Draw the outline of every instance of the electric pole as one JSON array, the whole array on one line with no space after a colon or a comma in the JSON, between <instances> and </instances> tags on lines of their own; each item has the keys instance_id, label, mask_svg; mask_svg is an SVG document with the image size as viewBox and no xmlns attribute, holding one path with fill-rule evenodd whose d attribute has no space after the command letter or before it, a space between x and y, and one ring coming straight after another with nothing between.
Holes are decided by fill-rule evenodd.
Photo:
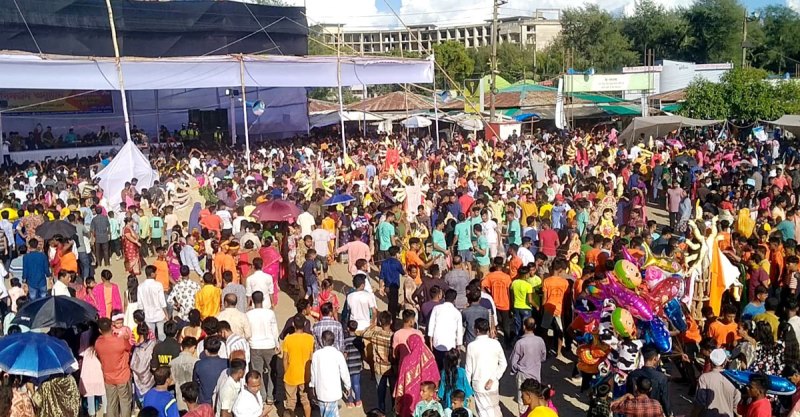
<instances>
[{"instance_id":1,"label":"electric pole","mask_svg":"<svg viewBox=\"0 0 800 417\"><path fill-rule=\"evenodd\" d=\"M498 12L499 6L507 3L507 0L493 0L492 34L491 45L492 49L491 54L490 97L490 122L494 122L496 110L495 105L496 77L497 73L497 43L499 39L498 30Z\"/></svg>"}]
</instances>

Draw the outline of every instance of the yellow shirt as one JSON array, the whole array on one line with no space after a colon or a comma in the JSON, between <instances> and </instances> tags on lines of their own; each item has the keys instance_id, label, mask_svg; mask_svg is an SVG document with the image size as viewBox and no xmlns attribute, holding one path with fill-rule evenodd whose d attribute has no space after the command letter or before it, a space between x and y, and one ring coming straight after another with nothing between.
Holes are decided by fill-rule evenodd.
<instances>
[{"instance_id":1,"label":"yellow shirt","mask_svg":"<svg viewBox=\"0 0 800 417\"><path fill-rule=\"evenodd\" d=\"M287 385L295 386L307 383L310 379L310 375L307 371L314 349L314 337L308 333L296 334L289 334L284 340L283 345L283 352L289 365L285 368L284 381Z\"/></svg>"},{"instance_id":2,"label":"yellow shirt","mask_svg":"<svg viewBox=\"0 0 800 417\"><path fill-rule=\"evenodd\" d=\"M527 417L558 417L558 414L550 408L545 406L539 406L534 408L531 412L528 413Z\"/></svg>"},{"instance_id":3,"label":"yellow shirt","mask_svg":"<svg viewBox=\"0 0 800 417\"><path fill-rule=\"evenodd\" d=\"M220 310L221 298L221 289L211 284L205 284L197 293L195 297L195 306L200 312L202 318L217 316Z\"/></svg>"},{"instance_id":4,"label":"yellow shirt","mask_svg":"<svg viewBox=\"0 0 800 417\"><path fill-rule=\"evenodd\" d=\"M539 208L539 217L542 219L550 219L553 205L549 202L544 204Z\"/></svg>"},{"instance_id":5,"label":"yellow shirt","mask_svg":"<svg viewBox=\"0 0 800 417\"><path fill-rule=\"evenodd\" d=\"M528 226L527 220L529 216L536 216L538 210L537 205L533 202L528 201L520 203L521 211L521 217L520 222L522 226Z\"/></svg>"}]
</instances>

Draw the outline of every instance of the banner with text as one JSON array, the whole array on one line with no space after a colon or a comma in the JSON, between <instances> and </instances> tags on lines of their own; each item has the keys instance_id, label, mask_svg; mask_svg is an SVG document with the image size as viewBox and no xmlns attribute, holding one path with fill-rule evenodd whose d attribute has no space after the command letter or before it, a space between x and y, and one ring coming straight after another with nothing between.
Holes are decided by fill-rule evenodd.
<instances>
[{"instance_id":1,"label":"banner with text","mask_svg":"<svg viewBox=\"0 0 800 417\"><path fill-rule=\"evenodd\" d=\"M113 113L113 101L111 91L56 90L0 90L0 101L5 109L4 113L8 115L68 114Z\"/></svg>"},{"instance_id":2,"label":"banner with text","mask_svg":"<svg viewBox=\"0 0 800 417\"><path fill-rule=\"evenodd\" d=\"M599 92L622 91L649 90L653 88L650 74L640 73L635 73L631 74L596 74L590 75L586 74L564 75L565 85L564 91L569 93L578 92Z\"/></svg>"},{"instance_id":3,"label":"banner with text","mask_svg":"<svg viewBox=\"0 0 800 417\"><path fill-rule=\"evenodd\" d=\"M465 102L464 107L464 113L479 113L482 111L481 104L482 98L481 79L468 79L464 81L464 88L462 93Z\"/></svg>"}]
</instances>

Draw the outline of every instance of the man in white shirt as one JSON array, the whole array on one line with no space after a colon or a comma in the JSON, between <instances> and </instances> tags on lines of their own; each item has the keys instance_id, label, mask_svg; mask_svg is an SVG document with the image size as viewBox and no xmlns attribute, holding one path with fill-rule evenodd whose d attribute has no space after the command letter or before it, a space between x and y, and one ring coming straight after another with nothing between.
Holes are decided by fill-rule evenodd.
<instances>
[{"instance_id":1,"label":"man in white shirt","mask_svg":"<svg viewBox=\"0 0 800 417\"><path fill-rule=\"evenodd\" d=\"M242 383L246 370L246 363L240 359L233 359L230 363L227 374L221 377L222 381L218 386L214 401L215 407L216 415L222 417L233 417L233 406L242 388Z\"/></svg>"},{"instance_id":2,"label":"man in white shirt","mask_svg":"<svg viewBox=\"0 0 800 417\"><path fill-rule=\"evenodd\" d=\"M270 407L266 407L262 398L260 391L263 380L261 374L256 371L252 370L245 375L245 385L238 395L233 407L233 415L236 417L267 417Z\"/></svg>"},{"instance_id":3,"label":"man in white shirt","mask_svg":"<svg viewBox=\"0 0 800 417\"><path fill-rule=\"evenodd\" d=\"M502 413L499 404L500 400L499 393L499 381L507 367L507 361L502 347L499 341L488 337L490 325L487 319L477 318L474 324L477 335L476 339L467 346L465 369L467 378L473 388L478 415L482 417L501 417Z\"/></svg>"},{"instance_id":4,"label":"man in white shirt","mask_svg":"<svg viewBox=\"0 0 800 417\"><path fill-rule=\"evenodd\" d=\"M251 365L252 369L266 375L270 375L271 370L270 365L274 356L280 353L279 333L276 315L272 310L265 306L265 302L269 304L269 297L260 291L254 291L250 296L254 307L246 313L251 328L250 347ZM274 401L272 394L272 382L270 378L265 378L260 389L261 398L266 398L268 404Z\"/></svg>"},{"instance_id":5,"label":"man in white shirt","mask_svg":"<svg viewBox=\"0 0 800 417\"><path fill-rule=\"evenodd\" d=\"M194 237L190 236L187 239L186 243L181 250L180 255L182 265L188 266L191 272L198 275L193 279L200 280L204 272L200 265L199 258L197 253L194 248L195 242L196 244Z\"/></svg>"},{"instance_id":6,"label":"man in white shirt","mask_svg":"<svg viewBox=\"0 0 800 417\"><path fill-rule=\"evenodd\" d=\"M526 266L535 262L535 257L530 250L532 245L532 241L530 237L527 236L522 238L522 245L518 247L517 251L517 255L520 259L522 263L521 266Z\"/></svg>"},{"instance_id":7,"label":"man in white shirt","mask_svg":"<svg viewBox=\"0 0 800 417\"><path fill-rule=\"evenodd\" d=\"M58 277L52 288L52 296L71 296L68 285L67 285L70 281L71 275L70 271L60 270L58 276Z\"/></svg>"},{"instance_id":8,"label":"man in white shirt","mask_svg":"<svg viewBox=\"0 0 800 417\"><path fill-rule=\"evenodd\" d=\"M296 221L299 226L300 226L301 230L301 234L303 237L312 233L313 228L315 224L315 220L313 216L308 211L307 205L304 212L299 215Z\"/></svg>"},{"instance_id":9,"label":"man in white shirt","mask_svg":"<svg viewBox=\"0 0 800 417\"><path fill-rule=\"evenodd\" d=\"M370 293L365 290L365 275L359 274L353 278L353 285L356 290L352 292L347 296L346 301L350 309L350 320L355 320L358 324L357 331L362 331L368 328L371 322L371 317L377 317L377 307L374 294Z\"/></svg>"},{"instance_id":10,"label":"man in white shirt","mask_svg":"<svg viewBox=\"0 0 800 417\"><path fill-rule=\"evenodd\" d=\"M463 345L464 328L461 312L455 307L454 303L457 297L457 291L449 288L445 293L444 302L434 307L431 313L427 329L427 333L431 340L431 345L438 367L442 369L445 356L449 350Z\"/></svg>"},{"instance_id":11,"label":"man in white shirt","mask_svg":"<svg viewBox=\"0 0 800 417\"><path fill-rule=\"evenodd\" d=\"M149 328L157 330L157 336L160 341L165 341L165 336L163 327L167 317L166 308L166 299L163 286L155 279L156 267L152 265L148 265L145 269L146 278L144 282L139 285L137 293L139 308L143 310L145 314L145 321Z\"/></svg>"},{"instance_id":12,"label":"man in white shirt","mask_svg":"<svg viewBox=\"0 0 800 417\"><path fill-rule=\"evenodd\" d=\"M238 300L236 295L232 293L229 293L224 296L223 300L225 308L220 312L216 316L219 321L225 321L229 323L233 333L245 338L246 339L250 338L251 334L251 327L249 322L247 316L236 307Z\"/></svg>"},{"instance_id":13,"label":"man in white shirt","mask_svg":"<svg viewBox=\"0 0 800 417\"><path fill-rule=\"evenodd\" d=\"M800 317L798 317L798 306L797 302L792 302L790 301L787 306L788 324L793 328L795 336L800 344Z\"/></svg>"},{"instance_id":14,"label":"man in white shirt","mask_svg":"<svg viewBox=\"0 0 800 417\"><path fill-rule=\"evenodd\" d=\"M497 229L498 227L497 223L491 218L489 210L485 209L481 211L482 229L489 245L489 254L492 259L498 255L499 251L499 242Z\"/></svg>"},{"instance_id":15,"label":"man in white shirt","mask_svg":"<svg viewBox=\"0 0 800 417\"><path fill-rule=\"evenodd\" d=\"M349 370L343 354L333 346L335 338L333 332L327 330L322 333L321 340L322 348L313 353L311 361L311 374L309 386L314 389L320 410L320 415L327 417L338 417L338 401L349 392L351 385Z\"/></svg>"},{"instance_id":16,"label":"man in white shirt","mask_svg":"<svg viewBox=\"0 0 800 417\"><path fill-rule=\"evenodd\" d=\"M246 294L248 298L248 302L252 302L252 297L255 292L261 292L264 297L264 305L267 309L271 308L271 297L275 290L272 276L262 271L263 265L263 260L260 258L255 258L252 262L254 272L246 279Z\"/></svg>"}]
</instances>

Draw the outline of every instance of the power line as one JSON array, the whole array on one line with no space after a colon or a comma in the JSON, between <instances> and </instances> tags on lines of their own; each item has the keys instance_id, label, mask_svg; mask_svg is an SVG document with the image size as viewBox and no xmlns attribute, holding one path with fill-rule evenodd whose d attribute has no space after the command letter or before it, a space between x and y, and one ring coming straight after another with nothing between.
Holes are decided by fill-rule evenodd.
<instances>
[{"instance_id":1,"label":"power line","mask_svg":"<svg viewBox=\"0 0 800 417\"><path fill-rule=\"evenodd\" d=\"M32 32L28 23L24 15L21 10L19 5L16 0L14 0L14 3L19 14L22 19L25 26L37 49L40 55L44 54L43 53L35 37Z\"/></svg>"}]
</instances>

